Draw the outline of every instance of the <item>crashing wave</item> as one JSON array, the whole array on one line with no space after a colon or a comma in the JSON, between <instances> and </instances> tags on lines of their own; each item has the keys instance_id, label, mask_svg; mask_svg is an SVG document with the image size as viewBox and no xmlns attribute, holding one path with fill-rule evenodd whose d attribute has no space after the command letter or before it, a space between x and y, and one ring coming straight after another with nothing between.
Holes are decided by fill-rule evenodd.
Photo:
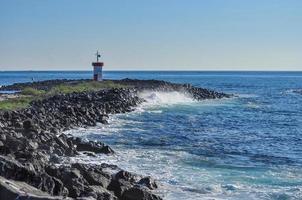
<instances>
[{"instance_id":1,"label":"crashing wave","mask_svg":"<svg viewBox=\"0 0 302 200\"><path fill-rule=\"evenodd\" d=\"M139 96L144 99L146 100L145 104L150 105L172 105L177 104L192 103L196 101L189 95L182 92L173 91L169 92L155 91L144 91L139 94Z\"/></svg>"}]
</instances>

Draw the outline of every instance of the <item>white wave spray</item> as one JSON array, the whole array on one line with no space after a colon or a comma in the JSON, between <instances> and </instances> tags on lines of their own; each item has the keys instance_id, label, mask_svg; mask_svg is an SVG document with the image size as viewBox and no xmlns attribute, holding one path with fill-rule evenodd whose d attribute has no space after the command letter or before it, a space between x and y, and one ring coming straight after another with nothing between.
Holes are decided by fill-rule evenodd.
<instances>
[{"instance_id":1,"label":"white wave spray","mask_svg":"<svg viewBox=\"0 0 302 200\"><path fill-rule=\"evenodd\" d=\"M145 105L168 105L181 104L192 103L196 101L188 94L186 94L182 92L173 91L169 92L157 91L144 91L139 94L139 96L142 98L146 100Z\"/></svg>"}]
</instances>

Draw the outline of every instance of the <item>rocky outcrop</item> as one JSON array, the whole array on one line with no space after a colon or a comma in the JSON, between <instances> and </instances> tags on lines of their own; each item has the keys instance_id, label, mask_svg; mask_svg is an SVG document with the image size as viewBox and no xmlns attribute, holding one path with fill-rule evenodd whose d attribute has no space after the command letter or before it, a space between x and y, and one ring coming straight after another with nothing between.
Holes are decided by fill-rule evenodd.
<instances>
[{"instance_id":1,"label":"rocky outcrop","mask_svg":"<svg viewBox=\"0 0 302 200\"><path fill-rule=\"evenodd\" d=\"M161 199L161 198L151 193L151 189L142 184L141 180L150 178L148 177L142 177L132 174L129 172L121 171L116 174L112 174L105 169L113 167L111 166L107 165L96 165L80 164L78 163L66 166L62 165L58 167L54 165L46 165L42 171L36 171L28 166L22 165L21 163L14 159L2 156L1 158L0 194L1 199L14 200L18 197L24 199L30 197L33 199L85 199L83 198L98 200L136 199ZM130 179L118 175L126 173L128 177L140 177L136 180ZM113 166L117 170L118 168Z\"/></svg>"},{"instance_id":2,"label":"rocky outcrop","mask_svg":"<svg viewBox=\"0 0 302 200\"><path fill-rule=\"evenodd\" d=\"M28 200L26 199L35 200L71 200L71 198L60 196L51 196L47 193L37 189L37 188L31 186L24 182L11 180L1 177L0 178L0 199L3 200L17 200L15 199L24 200Z\"/></svg>"},{"instance_id":3,"label":"rocky outcrop","mask_svg":"<svg viewBox=\"0 0 302 200\"><path fill-rule=\"evenodd\" d=\"M66 196L72 199L83 199L112 200L116 199L127 200L156 200L161 199L159 196L152 194L152 190L157 189L159 185L150 177L144 177L122 170L116 166L103 164L97 165L81 164L77 163L65 165L60 162L61 157L77 156L81 151L91 156L101 153L110 155L115 151L102 142L86 141L62 134L63 131L77 127L94 126L98 123L108 123L108 114L131 112L136 106L145 100L138 97L138 92L144 90L169 91L180 91L189 94L197 100L229 97L229 95L191 86L186 84L177 84L154 80L146 81L125 79L115 82L127 86L126 88L114 89L108 89L97 91L66 94L57 95L40 100L33 101L29 108L12 111L0 111L0 195L7 195L7 200L16 199L16 195L24 195L20 191L20 184L27 188L25 193L34 199L61 199ZM57 84L61 84L65 81L54 80L35 83L17 84L3 88L17 90L29 86L47 90ZM70 80L65 83L74 84L79 82Z\"/></svg>"}]
</instances>

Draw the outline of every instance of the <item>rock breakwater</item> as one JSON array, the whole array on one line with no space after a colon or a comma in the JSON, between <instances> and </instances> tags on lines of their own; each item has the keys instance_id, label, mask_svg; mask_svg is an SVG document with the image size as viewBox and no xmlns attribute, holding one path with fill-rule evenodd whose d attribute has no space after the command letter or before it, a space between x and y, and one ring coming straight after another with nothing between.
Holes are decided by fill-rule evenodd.
<instances>
[{"instance_id":1,"label":"rock breakwater","mask_svg":"<svg viewBox=\"0 0 302 200\"><path fill-rule=\"evenodd\" d=\"M60 164L60 157L76 156L81 152L85 152L89 155L101 153L109 155L115 153L109 146L101 142L87 141L65 135L62 131L78 127L94 126L98 123L106 123L110 114L130 112L145 100L139 97L138 93L145 90L166 91L178 91L187 93L197 100L230 97L230 95L196 87L186 84L176 84L163 81L147 80L135 80L125 79L113 82L126 86L124 88L102 89L98 91L87 91L75 93L61 94L33 101L28 108L10 111L0 111L0 199L14 199L18 198L43 199L94 199L101 200L106 199L141 200L154 200L162 198L153 194L152 190L157 189L158 185L151 177L145 177L125 171L117 166L104 164L95 165L78 163L66 165ZM75 84L80 81L62 81L55 80L43 82L18 84L4 87L1 90L21 90L27 86L48 90L58 84Z\"/></svg>"}]
</instances>

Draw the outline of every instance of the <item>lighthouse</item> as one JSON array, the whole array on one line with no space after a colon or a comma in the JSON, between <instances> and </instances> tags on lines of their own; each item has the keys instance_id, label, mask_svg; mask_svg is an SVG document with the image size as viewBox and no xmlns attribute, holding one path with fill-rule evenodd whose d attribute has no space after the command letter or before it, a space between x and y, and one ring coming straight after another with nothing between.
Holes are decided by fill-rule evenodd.
<instances>
[{"instance_id":1,"label":"lighthouse","mask_svg":"<svg viewBox=\"0 0 302 200\"><path fill-rule=\"evenodd\" d=\"M103 62L99 62L99 59L101 56L97 50L96 56L97 60L97 61L92 63L93 69L93 80L96 81L102 81L103 79L102 73L102 69L104 64Z\"/></svg>"}]
</instances>

